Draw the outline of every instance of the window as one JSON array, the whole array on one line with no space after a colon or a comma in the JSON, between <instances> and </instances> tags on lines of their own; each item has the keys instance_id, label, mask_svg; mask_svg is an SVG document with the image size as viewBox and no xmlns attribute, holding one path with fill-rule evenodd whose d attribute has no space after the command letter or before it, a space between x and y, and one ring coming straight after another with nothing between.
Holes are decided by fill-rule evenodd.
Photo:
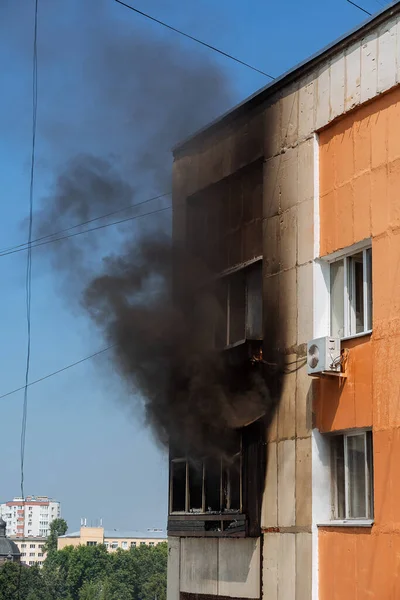
<instances>
[{"instance_id":1,"label":"window","mask_svg":"<svg viewBox=\"0 0 400 600\"><path fill-rule=\"evenodd\" d=\"M154 546L155 545L154 542L150 542L149 545L150 546Z\"/></svg>"},{"instance_id":2,"label":"window","mask_svg":"<svg viewBox=\"0 0 400 600\"><path fill-rule=\"evenodd\" d=\"M372 331L372 248L367 248L355 254L336 260L330 264L330 305L331 335L340 338Z\"/></svg>"},{"instance_id":3,"label":"window","mask_svg":"<svg viewBox=\"0 0 400 600\"><path fill-rule=\"evenodd\" d=\"M39 544L38 547L38 548L42 549L44 545L43 544Z\"/></svg>"},{"instance_id":4,"label":"window","mask_svg":"<svg viewBox=\"0 0 400 600\"><path fill-rule=\"evenodd\" d=\"M30 548L32 549L36 548L36 545L34 544L30 544Z\"/></svg>"},{"instance_id":5,"label":"window","mask_svg":"<svg viewBox=\"0 0 400 600\"><path fill-rule=\"evenodd\" d=\"M373 469L372 446L372 431L363 431L336 435L331 438L332 493L332 517L337 520L350 519L373 519Z\"/></svg>"},{"instance_id":6,"label":"window","mask_svg":"<svg viewBox=\"0 0 400 600\"><path fill-rule=\"evenodd\" d=\"M117 549L118 547L118 543L117 541L113 541L111 544L111 548L113 549Z\"/></svg>"},{"instance_id":7,"label":"window","mask_svg":"<svg viewBox=\"0 0 400 600\"><path fill-rule=\"evenodd\" d=\"M87 544L87 546L96 546L97 544L97 542L95 541L88 541Z\"/></svg>"},{"instance_id":8,"label":"window","mask_svg":"<svg viewBox=\"0 0 400 600\"><path fill-rule=\"evenodd\" d=\"M22 552L21 555L22 556L26 556L26 552Z\"/></svg>"},{"instance_id":9,"label":"window","mask_svg":"<svg viewBox=\"0 0 400 600\"><path fill-rule=\"evenodd\" d=\"M39 552L38 555L38 557L43 557L43 553L41 552Z\"/></svg>"},{"instance_id":10,"label":"window","mask_svg":"<svg viewBox=\"0 0 400 600\"><path fill-rule=\"evenodd\" d=\"M223 311L223 318L217 336L216 347L225 347L249 340L262 340L262 262L259 261L252 265L220 279L220 300Z\"/></svg>"},{"instance_id":11,"label":"window","mask_svg":"<svg viewBox=\"0 0 400 600\"><path fill-rule=\"evenodd\" d=\"M145 546L146 544L146 542L140 542L140 546Z\"/></svg>"},{"instance_id":12,"label":"window","mask_svg":"<svg viewBox=\"0 0 400 600\"><path fill-rule=\"evenodd\" d=\"M26 548L26 544L21 544L21 548Z\"/></svg>"},{"instance_id":13,"label":"window","mask_svg":"<svg viewBox=\"0 0 400 600\"><path fill-rule=\"evenodd\" d=\"M36 553L33 552L29 553L30 558L31 557L34 557L36 555L34 554Z\"/></svg>"},{"instance_id":14,"label":"window","mask_svg":"<svg viewBox=\"0 0 400 600\"><path fill-rule=\"evenodd\" d=\"M125 541L124 540L121 544L121 546L123 549L127 549L128 545L129 544Z\"/></svg>"},{"instance_id":15,"label":"window","mask_svg":"<svg viewBox=\"0 0 400 600\"><path fill-rule=\"evenodd\" d=\"M205 460L196 464L183 458L172 458L171 463L171 482L170 513L192 513L241 512L242 479L241 474L241 440L238 436L236 453L234 453L229 467L223 467L220 461Z\"/></svg>"},{"instance_id":16,"label":"window","mask_svg":"<svg viewBox=\"0 0 400 600\"><path fill-rule=\"evenodd\" d=\"M136 547L136 541L132 541L130 545L131 548Z\"/></svg>"}]
</instances>

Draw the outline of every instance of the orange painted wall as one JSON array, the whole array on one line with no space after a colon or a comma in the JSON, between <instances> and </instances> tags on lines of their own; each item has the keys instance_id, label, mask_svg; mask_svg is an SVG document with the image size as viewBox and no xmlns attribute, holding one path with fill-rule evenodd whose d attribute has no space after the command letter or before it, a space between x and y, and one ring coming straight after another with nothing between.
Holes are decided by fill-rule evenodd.
<instances>
[{"instance_id":1,"label":"orange painted wall","mask_svg":"<svg viewBox=\"0 0 400 600\"><path fill-rule=\"evenodd\" d=\"M346 342L345 346L351 349L348 370L348 379L343 383L326 379L317 382L314 410L317 427L324 432L363 426L373 426L375 523L371 530L336 528L320 529L319 536L320 600L359 599L383 600L400 598L400 87L360 108L320 133L320 216L321 256L367 238L372 237L373 285L373 335Z\"/></svg>"}]
</instances>

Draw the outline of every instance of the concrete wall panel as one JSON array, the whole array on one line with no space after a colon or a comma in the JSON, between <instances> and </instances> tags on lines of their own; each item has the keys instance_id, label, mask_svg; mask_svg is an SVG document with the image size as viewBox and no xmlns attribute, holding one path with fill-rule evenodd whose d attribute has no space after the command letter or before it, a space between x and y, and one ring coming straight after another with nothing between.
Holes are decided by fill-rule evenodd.
<instances>
[{"instance_id":1,"label":"concrete wall panel","mask_svg":"<svg viewBox=\"0 0 400 600\"><path fill-rule=\"evenodd\" d=\"M296 562L295 558L296 554L295 543L296 538L295 534L286 533L280 535L279 539L278 556L278 600L286 600L295 598L296 588Z\"/></svg>"},{"instance_id":2,"label":"concrete wall panel","mask_svg":"<svg viewBox=\"0 0 400 600\"><path fill-rule=\"evenodd\" d=\"M296 416L295 404L296 394L296 372L284 374L280 404L278 410L278 440L295 438L296 424L295 420ZM287 363L293 364L297 356L292 354L287 357ZM289 366L287 370L291 370Z\"/></svg>"},{"instance_id":3,"label":"concrete wall panel","mask_svg":"<svg viewBox=\"0 0 400 600\"><path fill-rule=\"evenodd\" d=\"M298 91L299 87L298 82L282 97L280 104L281 106L281 138L280 142L281 148L285 148L291 146L297 142L298 134L299 104L299 93Z\"/></svg>"},{"instance_id":4,"label":"concrete wall panel","mask_svg":"<svg viewBox=\"0 0 400 600\"><path fill-rule=\"evenodd\" d=\"M285 153L280 156L279 182L280 196L280 208L282 212L286 211L297 204L298 200L298 147L288 149Z\"/></svg>"},{"instance_id":5,"label":"concrete wall panel","mask_svg":"<svg viewBox=\"0 0 400 600\"><path fill-rule=\"evenodd\" d=\"M285 270L296 267L297 257L297 207L295 206L283 213L280 217L280 264L282 269Z\"/></svg>"},{"instance_id":6,"label":"concrete wall panel","mask_svg":"<svg viewBox=\"0 0 400 600\"><path fill-rule=\"evenodd\" d=\"M345 111L350 110L360 103L361 73L361 47L360 42L358 42L347 49L345 53L346 86L345 91Z\"/></svg>"},{"instance_id":7,"label":"concrete wall panel","mask_svg":"<svg viewBox=\"0 0 400 600\"><path fill-rule=\"evenodd\" d=\"M298 332L297 339L297 344L306 344L313 336L313 266L311 262L298 267L297 272L297 290L299 302L298 303L298 311L297 328Z\"/></svg>"},{"instance_id":8,"label":"concrete wall panel","mask_svg":"<svg viewBox=\"0 0 400 600\"><path fill-rule=\"evenodd\" d=\"M377 92L377 66L378 48L377 33L375 32L364 38L361 48L361 70L362 74L361 81L361 102L365 102L375 96Z\"/></svg>"},{"instance_id":9,"label":"concrete wall panel","mask_svg":"<svg viewBox=\"0 0 400 600\"><path fill-rule=\"evenodd\" d=\"M311 596L312 580L311 576L312 536L310 533L298 533L296 536L296 591L295 600L311 600Z\"/></svg>"},{"instance_id":10,"label":"concrete wall panel","mask_svg":"<svg viewBox=\"0 0 400 600\"><path fill-rule=\"evenodd\" d=\"M268 533L263 536L263 581L262 596L263 600L278 600L278 572L279 550L279 544L280 534L274 533Z\"/></svg>"},{"instance_id":11,"label":"concrete wall panel","mask_svg":"<svg viewBox=\"0 0 400 600\"><path fill-rule=\"evenodd\" d=\"M315 74L313 74L308 76L300 82L299 95L299 124L298 129L299 139L302 139L312 134L315 128L315 98L317 87Z\"/></svg>"},{"instance_id":12,"label":"concrete wall panel","mask_svg":"<svg viewBox=\"0 0 400 600\"><path fill-rule=\"evenodd\" d=\"M344 53L340 52L331 62L330 71L330 112L329 117L331 120L344 113L345 87L345 66Z\"/></svg>"},{"instance_id":13,"label":"concrete wall panel","mask_svg":"<svg viewBox=\"0 0 400 600\"><path fill-rule=\"evenodd\" d=\"M397 27L396 20L391 20L381 29L378 35L378 91L382 92L387 90L396 84L396 39Z\"/></svg>"},{"instance_id":14,"label":"concrete wall panel","mask_svg":"<svg viewBox=\"0 0 400 600\"><path fill-rule=\"evenodd\" d=\"M321 69L317 81L317 92L316 115L316 128L318 129L324 126L329 121L330 113L330 71L329 64L325 64Z\"/></svg>"},{"instance_id":15,"label":"concrete wall panel","mask_svg":"<svg viewBox=\"0 0 400 600\"><path fill-rule=\"evenodd\" d=\"M242 598L260 598L260 551L261 539L220 539L218 551L218 595L223 596Z\"/></svg>"},{"instance_id":16,"label":"concrete wall panel","mask_svg":"<svg viewBox=\"0 0 400 600\"><path fill-rule=\"evenodd\" d=\"M218 539L212 538L181 538L181 545L180 576L180 591L197 594L203 594L218 595Z\"/></svg>"},{"instance_id":17,"label":"concrete wall panel","mask_svg":"<svg viewBox=\"0 0 400 600\"><path fill-rule=\"evenodd\" d=\"M303 438L296 438L296 525L302 527L306 527L310 525L312 516L312 500L311 491L312 487L311 472L311 437Z\"/></svg>"},{"instance_id":18,"label":"concrete wall panel","mask_svg":"<svg viewBox=\"0 0 400 600\"><path fill-rule=\"evenodd\" d=\"M286 440L278 443L278 526L283 527L295 526L295 481L296 459L296 444L295 440Z\"/></svg>"},{"instance_id":19,"label":"concrete wall panel","mask_svg":"<svg viewBox=\"0 0 400 600\"><path fill-rule=\"evenodd\" d=\"M179 600L180 596L180 538L168 538L168 556L167 579L167 600Z\"/></svg>"},{"instance_id":20,"label":"concrete wall panel","mask_svg":"<svg viewBox=\"0 0 400 600\"><path fill-rule=\"evenodd\" d=\"M277 450L277 444L274 442L268 444L267 449L268 454L267 459L267 469L265 483L265 489L263 499L261 521L261 528L277 527L278 523L278 509L277 505L278 491Z\"/></svg>"},{"instance_id":21,"label":"concrete wall panel","mask_svg":"<svg viewBox=\"0 0 400 600\"><path fill-rule=\"evenodd\" d=\"M297 201L300 203L306 200L313 198L314 194L314 140L312 138L298 144L298 186Z\"/></svg>"}]
</instances>

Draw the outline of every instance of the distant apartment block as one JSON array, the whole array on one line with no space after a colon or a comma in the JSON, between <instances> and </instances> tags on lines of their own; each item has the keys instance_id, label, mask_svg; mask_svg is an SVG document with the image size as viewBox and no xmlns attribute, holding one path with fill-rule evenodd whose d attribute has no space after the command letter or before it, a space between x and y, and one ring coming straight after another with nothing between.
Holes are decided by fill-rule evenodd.
<instances>
[{"instance_id":1,"label":"distant apartment block","mask_svg":"<svg viewBox=\"0 0 400 600\"><path fill-rule=\"evenodd\" d=\"M61 511L60 502L56 501L45 496L27 496L26 498L16 497L11 501L0 504L0 516L7 522L7 537L16 537L20 538L35 537L43 538L48 536L50 529L50 525L53 520L60 517Z\"/></svg>"},{"instance_id":2,"label":"distant apartment block","mask_svg":"<svg viewBox=\"0 0 400 600\"><path fill-rule=\"evenodd\" d=\"M16 544L20 551L20 559L21 563L31 566L37 565L41 568L46 557L46 553L43 552L43 548L45 543L44 537L30 537L28 538L13 538L12 541Z\"/></svg>"},{"instance_id":3,"label":"distant apartment block","mask_svg":"<svg viewBox=\"0 0 400 600\"><path fill-rule=\"evenodd\" d=\"M75 546L83 545L88 546L105 545L109 552L115 551L119 548L123 550L129 550L130 548L142 546L155 546L166 541L166 535L162 530L152 529L143 532L129 531L106 530L102 527L93 527L81 526L80 531L67 534L58 538L58 551L68 546Z\"/></svg>"}]
</instances>

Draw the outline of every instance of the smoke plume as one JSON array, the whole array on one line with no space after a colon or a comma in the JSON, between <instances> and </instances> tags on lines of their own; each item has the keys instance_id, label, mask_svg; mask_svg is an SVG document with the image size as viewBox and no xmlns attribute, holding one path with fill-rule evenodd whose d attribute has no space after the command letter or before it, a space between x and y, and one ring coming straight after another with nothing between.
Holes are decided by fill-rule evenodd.
<instances>
[{"instance_id":1,"label":"smoke plume","mask_svg":"<svg viewBox=\"0 0 400 600\"><path fill-rule=\"evenodd\" d=\"M123 212L125 207L171 189L171 146L226 109L233 100L229 82L210 56L149 31L138 28L136 21L125 14L125 22L110 19L103 3L87 2L77 23L69 62L80 66L80 77L74 83L78 107L73 114L66 109L63 122L57 122L52 111L43 122L41 130L49 147L53 148L56 173L53 185L36 217L36 234L40 236L67 229L65 236L158 209L162 212L63 240L44 247L67 285L70 304L78 298L114 349L115 365L131 386L133 403L139 398L149 423L162 444L170 442L181 451L198 456L227 456L237 427L273 410L268 389L260 372L249 364L240 370L227 364L210 342L212 331L222 313L211 283L213 275L201 261L181 247L172 246L170 235L170 199L166 198ZM46 54L46 71L50 78L68 35L58 30L58 42L54 47L54 60ZM77 223L86 222L121 209L120 213L71 230ZM49 53L54 36L50 32L44 42Z\"/></svg>"}]
</instances>

